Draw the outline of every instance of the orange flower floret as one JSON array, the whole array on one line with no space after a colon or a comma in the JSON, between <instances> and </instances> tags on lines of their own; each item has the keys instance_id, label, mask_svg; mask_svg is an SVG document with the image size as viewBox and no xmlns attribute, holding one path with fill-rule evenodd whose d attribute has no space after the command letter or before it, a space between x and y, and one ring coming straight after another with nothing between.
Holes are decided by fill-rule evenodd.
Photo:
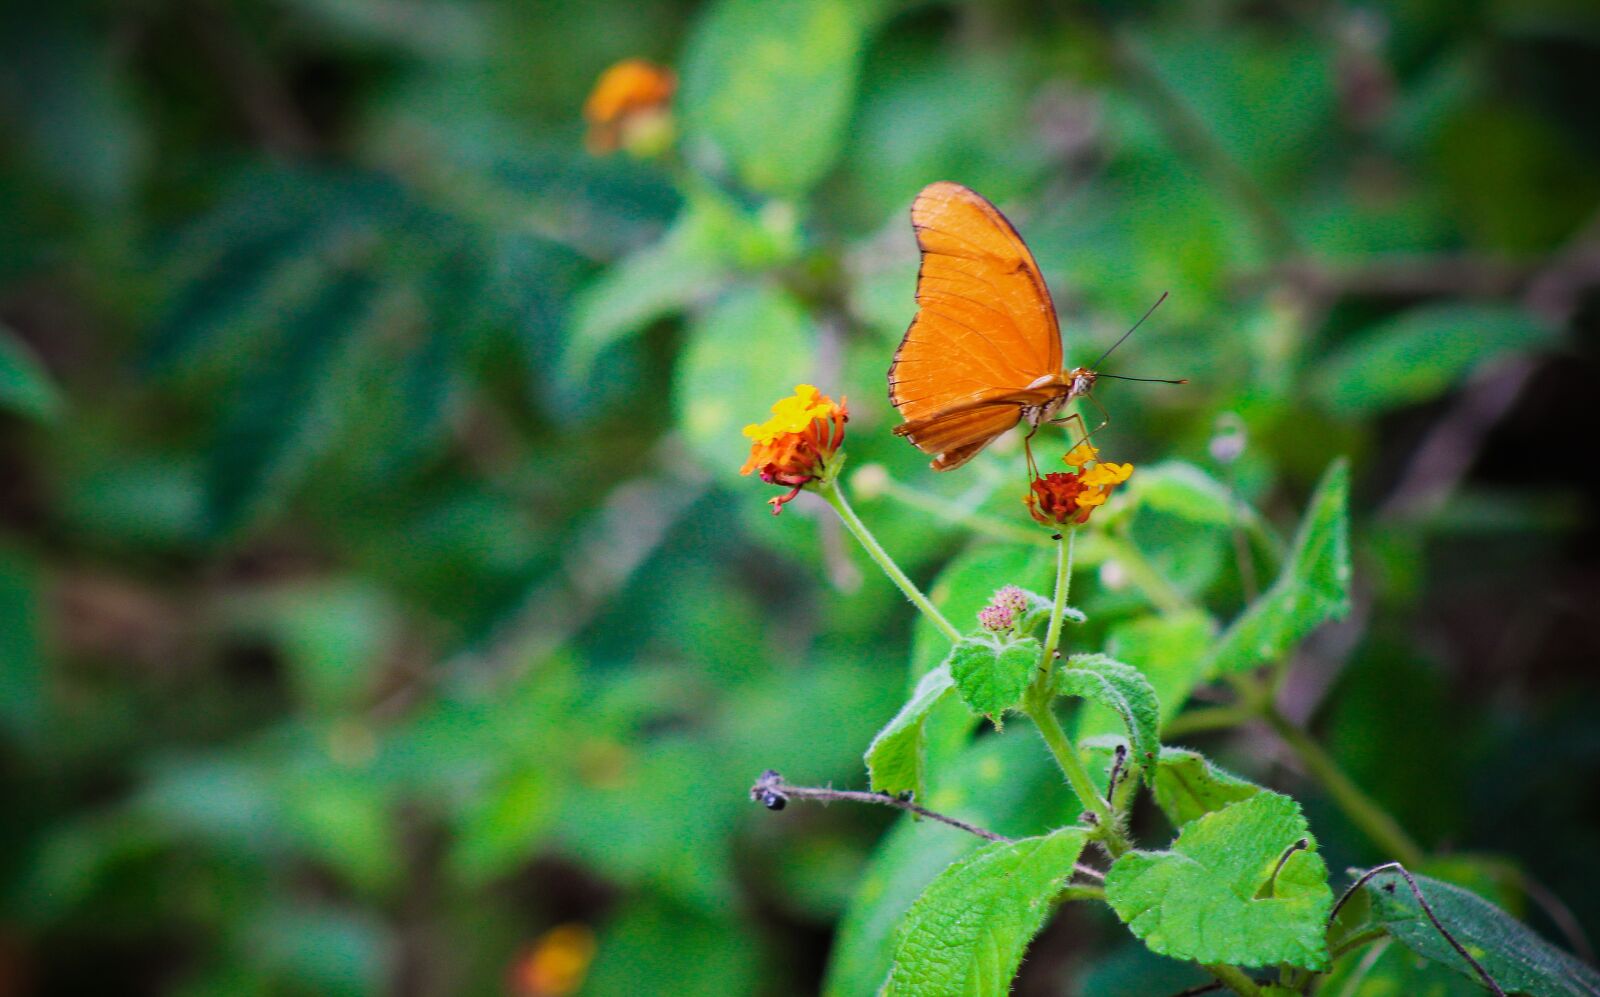
<instances>
[{"instance_id":1,"label":"orange flower floret","mask_svg":"<svg viewBox=\"0 0 1600 997\"><path fill-rule=\"evenodd\" d=\"M576 991L583 983L596 952L597 944L593 930L582 923L573 922L556 926L541 936L512 967L510 990L521 997L566 997Z\"/></svg>"},{"instance_id":2,"label":"orange flower floret","mask_svg":"<svg viewBox=\"0 0 1600 997\"><path fill-rule=\"evenodd\" d=\"M630 58L616 63L602 73L584 104L583 114L590 126L587 138L588 149L597 154L609 154L626 143L630 133L643 124L652 124L664 116L676 87L676 76L670 69L642 59Z\"/></svg>"},{"instance_id":3,"label":"orange flower floret","mask_svg":"<svg viewBox=\"0 0 1600 997\"><path fill-rule=\"evenodd\" d=\"M829 462L842 445L848 414L845 398L836 403L812 385L796 385L794 395L781 399L771 407L772 416L767 422L745 426L744 435L753 441L749 457L741 470L742 475L758 473L763 481L791 488L787 494L769 500L775 516L808 484L821 478Z\"/></svg>"},{"instance_id":4,"label":"orange flower floret","mask_svg":"<svg viewBox=\"0 0 1600 997\"><path fill-rule=\"evenodd\" d=\"M1066 472L1053 472L1033 480L1025 500L1033 519L1045 525L1081 524L1086 522L1095 508L1104 504L1114 489L1129 479L1134 471L1132 463L1102 463L1098 461L1098 451L1085 441L1074 447L1063 459L1064 463L1077 469Z\"/></svg>"}]
</instances>

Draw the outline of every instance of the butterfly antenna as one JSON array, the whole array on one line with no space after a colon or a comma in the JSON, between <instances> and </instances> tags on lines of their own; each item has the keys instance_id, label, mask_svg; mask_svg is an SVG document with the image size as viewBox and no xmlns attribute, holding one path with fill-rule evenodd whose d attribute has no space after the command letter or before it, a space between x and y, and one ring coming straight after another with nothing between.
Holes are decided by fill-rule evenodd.
<instances>
[{"instance_id":1,"label":"butterfly antenna","mask_svg":"<svg viewBox=\"0 0 1600 997\"><path fill-rule=\"evenodd\" d=\"M1138 329L1168 297L1168 292L1164 291L1157 300L1137 322L1104 352L1096 362L1090 366L1090 370L1097 370L1107 357Z\"/></svg>"},{"instance_id":2,"label":"butterfly antenna","mask_svg":"<svg viewBox=\"0 0 1600 997\"><path fill-rule=\"evenodd\" d=\"M1134 377L1122 375L1114 375L1102 373L1096 373L1097 378L1117 379L1133 381L1138 381L1154 383L1177 384L1187 384L1189 379L1165 379L1138 377Z\"/></svg>"}]
</instances>

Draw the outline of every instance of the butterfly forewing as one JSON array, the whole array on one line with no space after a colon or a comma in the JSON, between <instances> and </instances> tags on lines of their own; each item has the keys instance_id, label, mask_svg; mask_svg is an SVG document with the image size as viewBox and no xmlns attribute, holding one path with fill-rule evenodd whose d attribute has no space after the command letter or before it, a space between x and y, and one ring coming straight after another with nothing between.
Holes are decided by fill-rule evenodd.
<instances>
[{"instance_id":1,"label":"butterfly forewing","mask_svg":"<svg viewBox=\"0 0 1600 997\"><path fill-rule=\"evenodd\" d=\"M922 253L917 289L919 310L896 353L889 371L890 398L908 424L898 429L924 451L936 455L935 467L942 470L962 464L991 440L1015 424L1024 404L1039 404L1061 393L1061 344L1053 304L1033 256L1009 222L989 201L962 185L942 181L924 188L912 205L912 220Z\"/></svg>"}]
</instances>

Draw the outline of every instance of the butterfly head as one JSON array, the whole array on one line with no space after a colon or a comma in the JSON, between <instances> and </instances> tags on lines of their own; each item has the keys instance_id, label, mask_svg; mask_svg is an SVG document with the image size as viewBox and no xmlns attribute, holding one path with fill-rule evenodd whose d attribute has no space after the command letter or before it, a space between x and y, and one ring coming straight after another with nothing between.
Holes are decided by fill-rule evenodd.
<instances>
[{"instance_id":1,"label":"butterfly head","mask_svg":"<svg viewBox=\"0 0 1600 997\"><path fill-rule=\"evenodd\" d=\"M1064 378L1068 386L1067 398L1071 399L1089 394L1093 387L1097 376L1097 372L1086 367L1076 367L1067 371Z\"/></svg>"}]
</instances>

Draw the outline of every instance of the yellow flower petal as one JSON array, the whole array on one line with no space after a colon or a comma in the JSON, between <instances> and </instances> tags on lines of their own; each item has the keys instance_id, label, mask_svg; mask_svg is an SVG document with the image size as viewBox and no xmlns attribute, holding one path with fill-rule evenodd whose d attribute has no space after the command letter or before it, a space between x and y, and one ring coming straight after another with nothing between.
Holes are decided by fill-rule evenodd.
<instances>
[{"instance_id":1,"label":"yellow flower petal","mask_svg":"<svg viewBox=\"0 0 1600 997\"><path fill-rule=\"evenodd\" d=\"M1082 468L1085 464L1095 461L1098 455L1098 450L1092 445L1085 441L1076 445L1072 450L1067 453L1063 459L1066 464Z\"/></svg>"},{"instance_id":2,"label":"yellow flower petal","mask_svg":"<svg viewBox=\"0 0 1600 997\"><path fill-rule=\"evenodd\" d=\"M1118 485L1128 480L1134 470L1131 463L1118 464L1109 462L1095 465L1083 472L1082 481L1086 486L1105 487Z\"/></svg>"}]
</instances>

